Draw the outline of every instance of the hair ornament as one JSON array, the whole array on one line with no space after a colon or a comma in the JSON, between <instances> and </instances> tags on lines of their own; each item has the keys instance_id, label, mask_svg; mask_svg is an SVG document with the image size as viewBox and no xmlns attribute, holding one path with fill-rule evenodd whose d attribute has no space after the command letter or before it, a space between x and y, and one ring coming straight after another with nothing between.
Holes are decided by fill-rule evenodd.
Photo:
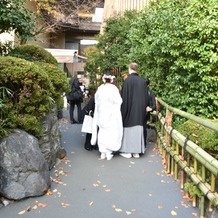
<instances>
[{"instance_id":1,"label":"hair ornament","mask_svg":"<svg viewBox=\"0 0 218 218\"><path fill-rule=\"evenodd\" d=\"M115 76L107 73L103 75L102 79L105 84L106 82L106 81L110 80L110 83L114 83L113 82L115 78Z\"/></svg>"}]
</instances>

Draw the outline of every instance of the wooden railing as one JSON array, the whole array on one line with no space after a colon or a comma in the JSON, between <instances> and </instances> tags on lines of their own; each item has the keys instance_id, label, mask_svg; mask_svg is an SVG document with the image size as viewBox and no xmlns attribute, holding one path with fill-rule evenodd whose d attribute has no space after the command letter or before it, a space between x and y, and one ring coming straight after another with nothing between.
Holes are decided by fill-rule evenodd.
<instances>
[{"instance_id":1,"label":"wooden railing","mask_svg":"<svg viewBox=\"0 0 218 218\"><path fill-rule=\"evenodd\" d=\"M200 199L200 206L199 204L201 218L205 217L205 198L209 199L209 208L211 212L213 210L214 206L218 206L218 194L216 191L216 181L218 177L218 161L193 142L172 127L172 123L173 113L187 119L197 122L199 124L218 132L218 124L206 119L203 119L170 106L160 99L156 97L157 104L157 108L165 108L164 114L166 115L164 117L160 110L157 110L157 114L159 127L157 128L158 132L158 147L163 159L163 161L166 167L166 172L174 175L175 180L178 180L180 174L180 181L182 190L187 178L192 181L195 186L200 190L201 194L199 198L195 195L192 200L193 200L193 206L196 207L197 205L197 199ZM206 181L208 175L210 175L210 184ZM199 168L201 171L199 174Z\"/></svg>"}]
</instances>

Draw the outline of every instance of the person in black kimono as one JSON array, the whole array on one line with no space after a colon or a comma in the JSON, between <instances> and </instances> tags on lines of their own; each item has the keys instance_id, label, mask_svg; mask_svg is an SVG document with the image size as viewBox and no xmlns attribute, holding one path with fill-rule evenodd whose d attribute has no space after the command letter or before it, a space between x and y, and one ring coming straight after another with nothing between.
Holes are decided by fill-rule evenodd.
<instances>
[{"instance_id":1,"label":"person in black kimono","mask_svg":"<svg viewBox=\"0 0 218 218\"><path fill-rule=\"evenodd\" d=\"M122 145L120 150L120 155L126 158L131 158L132 156L135 158L139 158L141 153L142 155L145 151L144 136L144 124L146 112L146 108L148 105L148 96L147 85L144 79L139 76L137 72L138 68L138 63L131 63L129 66L129 76L125 80L121 91L121 95L123 102L121 106L121 110L124 130L123 135Z\"/></svg>"},{"instance_id":2,"label":"person in black kimono","mask_svg":"<svg viewBox=\"0 0 218 218\"><path fill-rule=\"evenodd\" d=\"M82 118L81 105L83 101L83 97L80 98L75 100L71 100L69 101L70 105L70 110L69 108L70 116L70 120L71 124L78 123L82 123ZM78 78L76 77L72 77L71 81L70 82L70 86L72 91L77 91L82 92L81 88L80 87L80 83ZM76 104L77 108L77 117L78 121L75 120L74 115L74 110Z\"/></svg>"},{"instance_id":3,"label":"person in black kimono","mask_svg":"<svg viewBox=\"0 0 218 218\"><path fill-rule=\"evenodd\" d=\"M156 104L155 95L153 91L151 90L150 90L149 86L150 82L148 78L146 78L145 81L147 85L148 89L148 107L146 109L147 112L145 117L144 128L144 134L145 146L146 148L147 138L147 131L148 127L147 123L150 119L150 113L156 110Z\"/></svg>"},{"instance_id":4,"label":"person in black kimono","mask_svg":"<svg viewBox=\"0 0 218 218\"><path fill-rule=\"evenodd\" d=\"M87 104L82 110L82 121L84 118L84 116L90 114L90 111L91 113L92 118L94 113L95 107L95 102L94 97L95 91L94 89L90 89L89 94L90 98ZM90 133L86 133L86 137L84 147L86 150L91 151L94 149L94 150L98 150L98 145L91 145L91 140L92 134Z\"/></svg>"}]
</instances>

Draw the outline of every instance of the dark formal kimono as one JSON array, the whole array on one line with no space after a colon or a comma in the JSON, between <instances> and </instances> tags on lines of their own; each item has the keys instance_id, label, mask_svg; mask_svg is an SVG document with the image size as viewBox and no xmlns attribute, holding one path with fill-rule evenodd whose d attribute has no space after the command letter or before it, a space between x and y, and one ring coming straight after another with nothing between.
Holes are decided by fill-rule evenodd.
<instances>
[{"instance_id":1,"label":"dark formal kimono","mask_svg":"<svg viewBox=\"0 0 218 218\"><path fill-rule=\"evenodd\" d=\"M70 108L69 113L70 111L70 119L71 123L77 123L77 122L74 117L74 109L76 104L77 108L77 119L79 123L82 123L82 117L81 104L83 100L82 98L78 100L71 100L70 103ZM72 78L70 82L70 83L71 90L81 90L80 87L80 83L78 79L79 78Z\"/></svg>"},{"instance_id":2,"label":"dark formal kimono","mask_svg":"<svg viewBox=\"0 0 218 218\"><path fill-rule=\"evenodd\" d=\"M155 95L153 91L148 88L148 105L152 110L152 112L156 110L156 104ZM146 148L147 140L147 129L151 127L147 125L147 123L150 119L150 112L147 112L145 117L144 128L144 136L145 146Z\"/></svg>"},{"instance_id":3,"label":"dark formal kimono","mask_svg":"<svg viewBox=\"0 0 218 218\"><path fill-rule=\"evenodd\" d=\"M148 105L148 96L147 86L143 78L139 77L137 73L131 73L128 77L124 82L122 89L121 94L123 101L121 108L123 123L124 130L122 144L120 152L125 153L144 153L145 149L144 138L144 133L143 129L146 112L146 108Z\"/></svg>"},{"instance_id":4,"label":"dark formal kimono","mask_svg":"<svg viewBox=\"0 0 218 218\"><path fill-rule=\"evenodd\" d=\"M91 115L93 116L95 108L95 100L93 95L89 100L87 104L82 110L82 120L84 120L84 116L90 114L90 110L92 112ZM90 151L94 149L96 150L98 149L98 145L91 145L91 140L92 134L88 133L86 133L86 137L84 147L86 150Z\"/></svg>"}]
</instances>

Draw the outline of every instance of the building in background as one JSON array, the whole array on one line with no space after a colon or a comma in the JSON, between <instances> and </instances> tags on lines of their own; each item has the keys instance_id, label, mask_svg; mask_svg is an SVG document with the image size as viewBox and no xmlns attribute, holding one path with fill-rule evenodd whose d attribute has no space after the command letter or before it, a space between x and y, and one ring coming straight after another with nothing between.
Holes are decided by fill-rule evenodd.
<instances>
[{"instance_id":1,"label":"building in background","mask_svg":"<svg viewBox=\"0 0 218 218\"><path fill-rule=\"evenodd\" d=\"M141 10L148 5L149 1L152 1L150 0L105 0L104 8L103 21L104 21L111 17L115 16L115 15L124 13L127 10L135 10L139 11ZM102 22L101 31L102 33L103 31L103 27L105 26L105 22Z\"/></svg>"},{"instance_id":2,"label":"building in background","mask_svg":"<svg viewBox=\"0 0 218 218\"><path fill-rule=\"evenodd\" d=\"M36 41L31 41L27 43L31 44L35 44L39 45L43 47L51 53L57 60L60 66L62 67L69 77L78 75L85 86L88 86L87 81L88 81L85 77L84 71L84 67L86 60L83 54L84 49L89 46L96 44L95 36L100 33L101 24L103 19L104 0L81 0L73 3L78 5L78 10L76 11L70 8L71 4L70 4L68 10L66 7L67 14L63 14L64 19L59 21L59 27L54 31L45 31L39 35ZM29 1L28 6L32 11L36 11L36 5L33 1ZM38 21L39 25L43 25L43 19ZM84 9L84 5L86 5L85 11Z\"/></svg>"}]
</instances>

